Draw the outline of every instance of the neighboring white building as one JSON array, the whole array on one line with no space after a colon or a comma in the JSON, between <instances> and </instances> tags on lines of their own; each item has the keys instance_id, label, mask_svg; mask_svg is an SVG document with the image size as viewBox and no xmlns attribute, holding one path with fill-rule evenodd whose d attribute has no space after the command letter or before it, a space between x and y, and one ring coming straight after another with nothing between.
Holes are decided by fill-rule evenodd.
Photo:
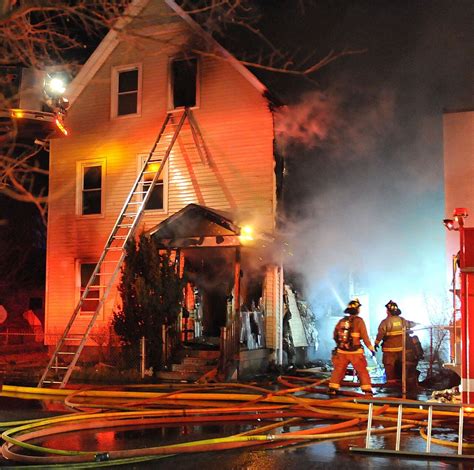
<instances>
[{"instance_id":1,"label":"neighboring white building","mask_svg":"<svg viewBox=\"0 0 474 470\"><path fill-rule=\"evenodd\" d=\"M466 208L469 214L465 222L467 226L474 226L474 110L464 110L460 111L446 111L443 116L444 162L445 215L446 218L451 218L455 208ZM452 279L451 258L459 251L459 233L454 231L446 231L446 237L447 274L449 283Z\"/></svg>"}]
</instances>

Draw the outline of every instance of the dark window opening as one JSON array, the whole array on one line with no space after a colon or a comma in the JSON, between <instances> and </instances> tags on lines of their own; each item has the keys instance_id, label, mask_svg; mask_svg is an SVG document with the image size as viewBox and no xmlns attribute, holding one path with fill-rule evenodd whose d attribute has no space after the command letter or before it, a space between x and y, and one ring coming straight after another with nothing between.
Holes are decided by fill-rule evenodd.
<instances>
[{"instance_id":1,"label":"dark window opening","mask_svg":"<svg viewBox=\"0 0 474 470\"><path fill-rule=\"evenodd\" d=\"M87 296L84 300L81 306L81 313L93 314L96 310L99 303L100 292L100 288L89 289ZM95 268L96 264L92 263L82 263L80 267L81 287L80 292L82 298L82 296Z\"/></svg>"},{"instance_id":2,"label":"dark window opening","mask_svg":"<svg viewBox=\"0 0 474 470\"><path fill-rule=\"evenodd\" d=\"M102 167L99 165L97 166L84 167L83 172L82 206L82 215L101 214L102 184Z\"/></svg>"},{"instance_id":3,"label":"dark window opening","mask_svg":"<svg viewBox=\"0 0 474 470\"><path fill-rule=\"evenodd\" d=\"M197 65L197 58L192 59L178 60L174 60L171 66L173 98L173 107L175 108L196 106Z\"/></svg>"},{"instance_id":4,"label":"dark window opening","mask_svg":"<svg viewBox=\"0 0 474 470\"><path fill-rule=\"evenodd\" d=\"M138 69L131 70L125 71L118 73L118 92L117 115L120 116L132 114L136 114L138 111Z\"/></svg>"}]
</instances>

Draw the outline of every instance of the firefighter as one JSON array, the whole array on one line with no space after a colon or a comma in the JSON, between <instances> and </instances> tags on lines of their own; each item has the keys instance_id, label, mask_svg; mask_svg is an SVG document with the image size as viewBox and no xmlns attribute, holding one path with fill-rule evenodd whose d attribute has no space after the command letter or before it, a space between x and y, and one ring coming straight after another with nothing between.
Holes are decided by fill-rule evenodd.
<instances>
[{"instance_id":1,"label":"firefighter","mask_svg":"<svg viewBox=\"0 0 474 470\"><path fill-rule=\"evenodd\" d=\"M361 340L375 356L375 351L369 338L364 320L359 315L361 304L357 298L348 303L347 307L344 311L345 315L336 325L333 336L337 346L333 352L332 360L334 368L329 383L329 395L335 395L339 391L341 382L346 374L347 365L352 364L358 376L362 390L368 397L373 395L370 377L367 368L367 362Z\"/></svg>"},{"instance_id":2,"label":"firefighter","mask_svg":"<svg viewBox=\"0 0 474 470\"><path fill-rule=\"evenodd\" d=\"M403 351L403 327L406 331L406 371L407 389L412 392L416 391L417 385L417 374L416 370L417 362L417 354L414 348L414 344L412 339L409 335L409 329L418 324L401 317L401 311L398 306L394 301L391 300L385 305L387 316L380 324L375 342L376 351L382 341L383 360L386 376L386 384L389 386L396 386L400 385L402 377Z\"/></svg>"}]
</instances>

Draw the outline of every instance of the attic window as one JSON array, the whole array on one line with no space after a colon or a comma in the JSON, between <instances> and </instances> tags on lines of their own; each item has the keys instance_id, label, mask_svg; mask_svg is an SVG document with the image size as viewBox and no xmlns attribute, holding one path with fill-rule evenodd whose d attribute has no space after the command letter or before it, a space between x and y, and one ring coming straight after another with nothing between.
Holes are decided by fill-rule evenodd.
<instances>
[{"instance_id":1,"label":"attic window","mask_svg":"<svg viewBox=\"0 0 474 470\"><path fill-rule=\"evenodd\" d=\"M188 107L195 107L197 103L197 58L188 58L186 59L174 59L171 63L171 84L173 109Z\"/></svg>"},{"instance_id":2,"label":"attic window","mask_svg":"<svg viewBox=\"0 0 474 470\"><path fill-rule=\"evenodd\" d=\"M113 69L112 84L113 95L112 100L113 106L112 113L112 117L133 116L139 115L141 111L141 66L130 66L128 67L122 67Z\"/></svg>"}]
</instances>

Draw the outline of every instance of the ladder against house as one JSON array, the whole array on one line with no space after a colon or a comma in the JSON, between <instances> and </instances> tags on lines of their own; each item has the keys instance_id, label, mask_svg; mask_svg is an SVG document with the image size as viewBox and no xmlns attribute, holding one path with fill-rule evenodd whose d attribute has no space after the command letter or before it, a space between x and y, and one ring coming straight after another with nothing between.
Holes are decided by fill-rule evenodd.
<instances>
[{"instance_id":1,"label":"ladder against house","mask_svg":"<svg viewBox=\"0 0 474 470\"><path fill-rule=\"evenodd\" d=\"M398 400L377 400L356 399L355 403L368 404L367 429L365 443L365 447L350 447L351 452L393 455L408 457L419 457L441 459L474 460L474 455L470 454L463 454L463 440L464 432L465 410L473 411L462 404L452 404L431 402ZM433 440L432 434L433 426L433 409L445 411L455 411L457 414L457 433L458 437L456 445L457 453L448 453L432 452L431 448ZM397 419L395 448L393 449L371 447L371 436L372 432L376 432L372 427L374 412L374 405L385 406L383 405L397 406ZM424 451L401 450L401 433L403 429L413 428L416 424L403 424L403 412L404 408L418 411L427 409L426 430L420 432L426 440L426 446Z\"/></svg>"},{"instance_id":2,"label":"ladder against house","mask_svg":"<svg viewBox=\"0 0 474 470\"><path fill-rule=\"evenodd\" d=\"M203 163L207 162L208 153L195 119L191 116L191 110L185 109L180 115L168 113L162 125L157 137L131 190L128 195L92 274L39 381L38 387L49 386L58 386L63 389L68 382L99 314L119 273L125 257L125 246L132 238L155 185L158 180L182 129L187 121L194 144ZM81 313L93 303L93 306L88 313L86 323Z\"/></svg>"}]
</instances>

